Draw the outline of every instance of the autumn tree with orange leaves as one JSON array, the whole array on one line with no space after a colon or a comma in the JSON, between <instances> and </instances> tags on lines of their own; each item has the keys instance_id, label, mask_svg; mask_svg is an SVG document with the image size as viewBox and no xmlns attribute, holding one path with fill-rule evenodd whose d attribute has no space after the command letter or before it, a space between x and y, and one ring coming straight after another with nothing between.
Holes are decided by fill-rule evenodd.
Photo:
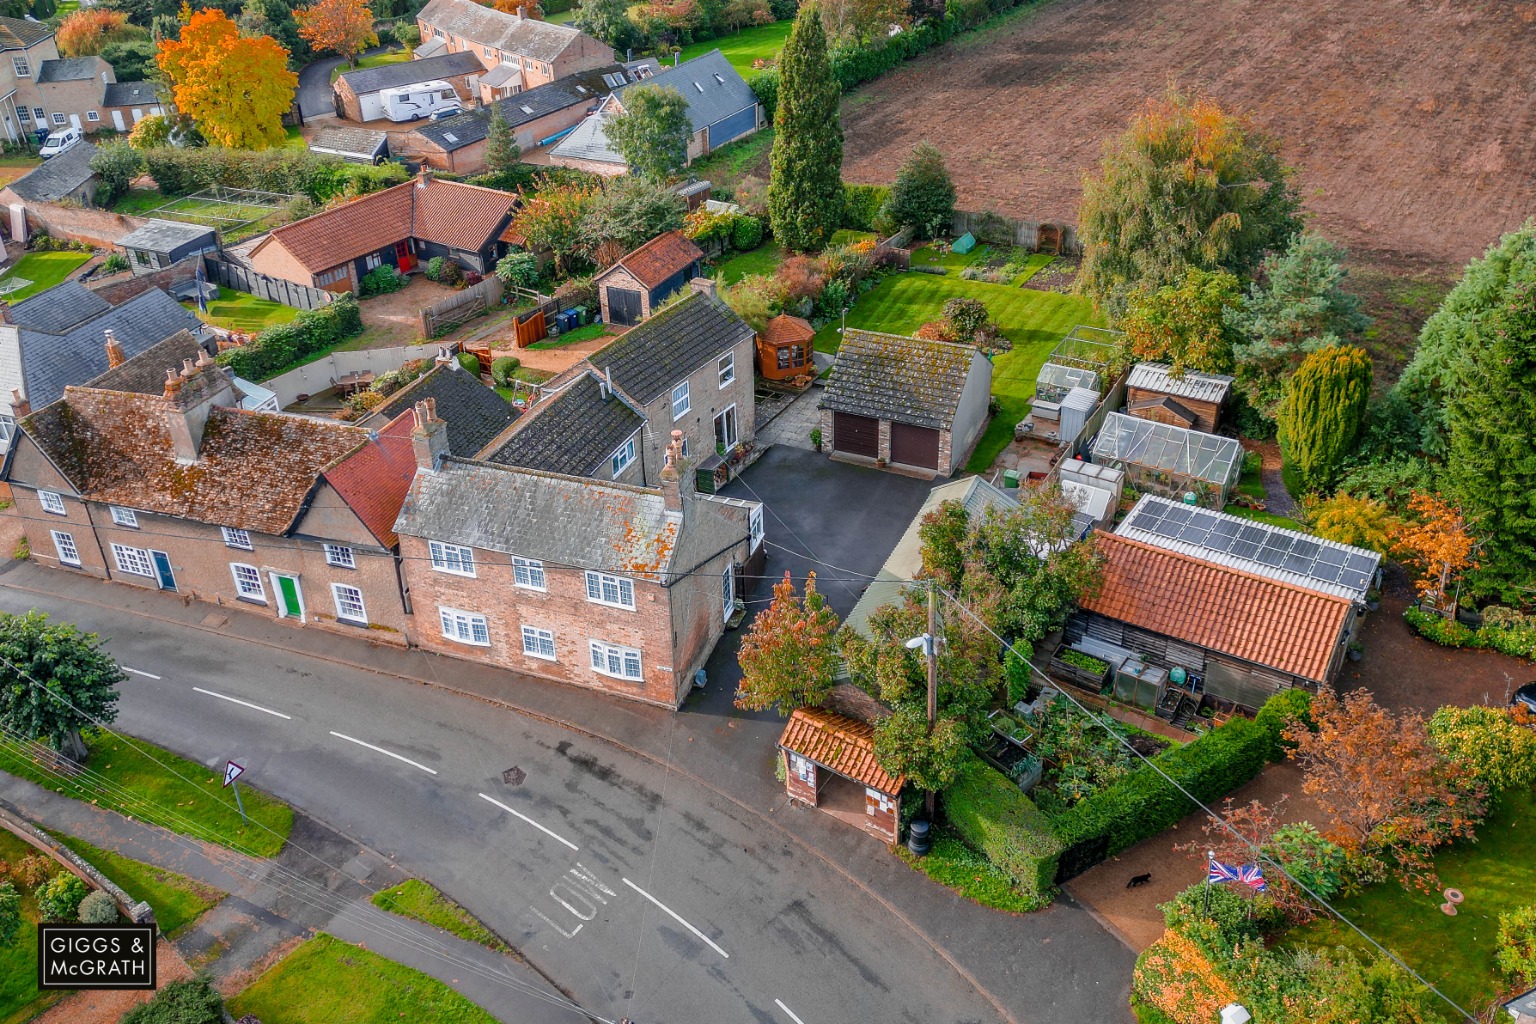
<instances>
[{"instance_id":1,"label":"autumn tree with orange leaves","mask_svg":"<svg viewBox=\"0 0 1536 1024\"><path fill-rule=\"evenodd\" d=\"M1470 780L1455 778L1430 742L1423 717L1414 710L1395 714L1377 704L1364 688L1341 696L1325 687L1315 696L1310 713L1315 729L1296 721L1283 732L1304 775L1303 791L1315 798L1326 820L1324 835L1344 849L1365 878L1395 871L1404 886L1414 885L1427 892L1438 885L1432 858L1434 848L1453 839L1470 837L1484 810L1484 791Z\"/></svg>"},{"instance_id":2,"label":"autumn tree with orange leaves","mask_svg":"<svg viewBox=\"0 0 1536 1024\"><path fill-rule=\"evenodd\" d=\"M179 40L166 39L161 42L156 61L171 83L176 108L195 120L204 137L221 146L242 149L260 149L282 144L286 139L280 116L291 107L298 76L287 68L288 52L268 36L242 38L236 25L219 9L206 9L190 15Z\"/></svg>"},{"instance_id":3,"label":"autumn tree with orange leaves","mask_svg":"<svg viewBox=\"0 0 1536 1024\"><path fill-rule=\"evenodd\" d=\"M775 586L772 604L755 618L747 635L743 638L738 659L744 674L735 698L738 707L753 710L773 709L786 716L799 707L821 704L831 692L839 660L834 638L840 624L837 616L816 589L815 573L808 575L803 595L797 594L788 571Z\"/></svg>"},{"instance_id":4,"label":"autumn tree with orange leaves","mask_svg":"<svg viewBox=\"0 0 1536 1024\"><path fill-rule=\"evenodd\" d=\"M1451 588L1465 571L1476 566L1475 550L1476 543L1468 531L1468 525L1459 508L1438 495L1414 492L1407 504L1412 515L1398 536L1397 545L1400 555L1417 572L1416 587L1423 604L1448 616L1453 614Z\"/></svg>"},{"instance_id":5,"label":"autumn tree with orange leaves","mask_svg":"<svg viewBox=\"0 0 1536 1024\"><path fill-rule=\"evenodd\" d=\"M373 28L374 15L365 0L316 0L307 7L294 9L294 16L300 36L316 51L329 51L347 59L352 67L356 67L358 54L367 48L378 44L378 38Z\"/></svg>"}]
</instances>

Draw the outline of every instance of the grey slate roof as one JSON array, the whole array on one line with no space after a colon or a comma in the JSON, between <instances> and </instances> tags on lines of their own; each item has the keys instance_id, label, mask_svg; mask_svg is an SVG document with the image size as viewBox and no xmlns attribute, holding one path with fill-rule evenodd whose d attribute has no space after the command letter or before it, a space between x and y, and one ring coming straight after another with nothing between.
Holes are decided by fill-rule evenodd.
<instances>
[{"instance_id":1,"label":"grey slate roof","mask_svg":"<svg viewBox=\"0 0 1536 1024\"><path fill-rule=\"evenodd\" d=\"M199 341L186 331L179 331L163 341L153 345L140 354L143 358L131 358L118 367L109 369L99 376L87 382L85 386L96 389L143 394L163 394L167 369L181 369L186 359L198 360L205 350Z\"/></svg>"},{"instance_id":2,"label":"grey slate roof","mask_svg":"<svg viewBox=\"0 0 1536 1024\"><path fill-rule=\"evenodd\" d=\"M671 565L682 516L666 511L660 491L449 457L433 472L418 472L395 524L396 533L544 560L553 564L632 573L665 572Z\"/></svg>"},{"instance_id":3,"label":"grey slate roof","mask_svg":"<svg viewBox=\"0 0 1536 1024\"><path fill-rule=\"evenodd\" d=\"M435 37L429 40L425 40L413 50L413 58L419 60L438 55L446 50L448 44L443 39Z\"/></svg>"},{"instance_id":4,"label":"grey slate roof","mask_svg":"<svg viewBox=\"0 0 1536 1024\"><path fill-rule=\"evenodd\" d=\"M431 0L416 17L420 22L442 29L470 43L517 53L544 62L552 62L583 34L571 26L523 18L484 6L472 0Z\"/></svg>"},{"instance_id":5,"label":"grey slate roof","mask_svg":"<svg viewBox=\"0 0 1536 1024\"><path fill-rule=\"evenodd\" d=\"M121 107L158 105L159 101L153 83L141 81L107 83L101 105L108 107Z\"/></svg>"},{"instance_id":6,"label":"grey slate roof","mask_svg":"<svg viewBox=\"0 0 1536 1024\"><path fill-rule=\"evenodd\" d=\"M968 345L851 329L845 333L833 372L822 399L822 406L831 410L938 429L949 429L959 405L977 348Z\"/></svg>"},{"instance_id":7,"label":"grey slate roof","mask_svg":"<svg viewBox=\"0 0 1536 1024\"><path fill-rule=\"evenodd\" d=\"M215 230L206 226L171 220L152 219L147 223L117 240L115 244L120 247L167 253L184 244L208 240L211 244L216 238Z\"/></svg>"},{"instance_id":8,"label":"grey slate roof","mask_svg":"<svg viewBox=\"0 0 1536 1024\"><path fill-rule=\"evenodd\" d=\"M66 386L97 377L108 369L104 331L110 328L130 359L181 330L199 331L202 323L159 288L153 288L58 335L22 328L19 333L22 370L26 386L26 397L34 408L40 409L60 398Z\"/></svg>"},{"instance_id":9,"label":"grey slate roof","mask_svg":"<svg viewBox=\"0 0 1536 1024\"><path fill-rule=\"evenodd\" d=\"M621 103L626 92L641 85L666 85L677 89L687 102L693 131L698 131L756 103L756 97L745 81L719 50L719 48L673 67L662 65L654 77L615 90L615 95Z\"/></svg>"},{"instance_id":10,"label":"grey slate roof","mask_svg":"<svg viewBox=\"0 0 1536 1024\"><path fill-rule=\"evenodd\" d=\"M753 329L721 301L697 292L649 318L588 358L599 371L609 373L615 388L646 407L705 364L711 362L742 342L754 338ZM751 365L737 365L737 374L751 374Z\"/></svg>"},{"instance_id":11,"label":"grey slate roof","mask_svg":"<svg viewBox=\"0 0 1536 1024\"><path fill-rule=\"evenodd\" d=\"M354 127L329 127L321 130L310 144L311 151L332 153L365 158L369 162L387 148L388 135L384 132Z\"/></svg>"},{"instance_id":12,"label":"grey slate roof","mask_svg":"<svg viewBox=\"0 0 1536 1024\"><path fill-rule=\"evenodd\" d=\"M72 327L108 311L112 308L110 303L76 281L66 281L18 303L11 308L11 321L19 327L54 334L62 334Z\"/></svg>"},{"instance_id":13,"label":"grey slate roof","mask_svg":"<svg viewBox=\"0 0 1536 1024\"><path fill-rule=\"evenodd\" d=\"M51 59L42 61L37 68L35 81L39 84L57 82L91 80L97 77L100 58L94 56L84 57Z\"/></svg>"},{"instance_id":14,"label":"grey slate roof","mask_svg":"<svg viewBox=\"0 0 1536 1024\"><path fill-rule=\"evenodd\" d=\"M95 176L89 165L98 148L92 143L82 142L63 153L44 161L41 165L9 184L9 189L21 198L41 202L49 202L64 198Z\"/></svg>"},{"instance_id":15,"label":"grey slate roof","mask_svg":"<svg viewBox=\"0 0 1536 1024\"><path fill-rule=\"evenodd\" d=\"M581 375L563 390L534 410L497 448L484 454L486 460L500 464L585 477L606 470L608 461L621 445L643 427L646 420L619 397L603 399L597 378L589 372Z\"/></svg>"},{"instance_id":16,"label":"grey slate roof","mask_svg":"<svg viewBox=\"0 0 1536 1024\"><path fill-rule=\"evenodd\" d=\"M482 62L471 52L461 51L420 59L346 72L339 76L338 82L345 81L356 95L361 96L385 89L469 74L481 74L484 69Z\"/></svg>"},{"instance_id":17,"label":"grey slate roof","mask_svg":"<svg viewBox=\"0 0 1536 1024\"><path fill-rule=\"evenodd\" d=\"M0 50L22 49L31 47L53 36L53 31L45 23L13 18L3 17L0 21Z\"/></svg>"},{"instance_id":18,"label":"grey slate roof","mask_svg":"<svg viewBox=\"0 0 1536 1024\"><path fill-rule=\"evenodd\" d=\"M414 383L393 395L373 411L362 424L376 429L412 407L417 402L430 398L435 400L438 417L447 423L450 453L466 457L474 456L518 418L518 411L496 392L453 361L436 367Z\"/></svg>"},{"instance_id":19,"label":"grey slate roof","mask_svg":"<svg viewBox=\"0 0 1536 1024\"><path fill-rule=\"evenodd\" d=\"M569 76L499 101L496 105L512 130L548 114L583 104L594 104L607 95L609 89L602 79L604 74L623 73L620 65L610 65L596 70ZM487 138L490 116L488 109L479 109L415 128L416 133L449 153ZM488 76L481 80L486 84L493 84Z\"/></svg>"},{"instance_id":20,"label":"grey slate roof","mask_svg":"<svg viewBox=\"0 0 1536 1024\"><path fill-rule=\"evenodd\" d=\"M626 166L626 159L613 148L606 135L605 126L610 117L607 113L600 111L589 116L578 125L549 152L556 157Z\"/></svg>"}]
</instances>

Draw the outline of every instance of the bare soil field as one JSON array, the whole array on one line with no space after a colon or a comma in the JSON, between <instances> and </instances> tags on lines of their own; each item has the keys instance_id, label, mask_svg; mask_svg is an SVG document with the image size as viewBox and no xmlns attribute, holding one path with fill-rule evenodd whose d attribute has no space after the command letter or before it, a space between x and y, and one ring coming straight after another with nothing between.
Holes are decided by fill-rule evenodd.
<instances>
[{"instance_id":1,"label":"bare soil field","mask_svg":"<svg viewBox=\"0 0 1536 1024\"><path fill-rule=\"evenodd\" d=\"M1171 80L1243 112L1280 138L1319 231L1349 245L1368 260L1455 269L1536 210L1536 94L1531 90L1530 65L1536 50L1536 4L1473 0L1297 0L1284 4L1242 0L1056 0L979 34L960 38L895 70L850 97L844 109L848 179L887 183L910 146L925 137L945 150L964 205L1038 220L1075 220L1083 173L1097 162L1104 139L1122 131L1132 111Z\"/></svg>"}]
</instances>

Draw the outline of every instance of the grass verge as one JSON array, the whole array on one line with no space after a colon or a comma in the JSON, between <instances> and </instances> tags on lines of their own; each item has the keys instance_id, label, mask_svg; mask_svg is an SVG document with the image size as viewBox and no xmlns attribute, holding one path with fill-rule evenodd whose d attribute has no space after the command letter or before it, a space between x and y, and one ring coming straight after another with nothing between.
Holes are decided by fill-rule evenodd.
<instances>
[{"instance_id":1,"label":"grass verge","mask_svg":"<svg viewBox=\"0 0 1536 1024\"><path fill-rule=\"evenodd\" d=\"M591 340L605 336L608 332L608 325L601 323L589 323L568 332L562 333L558 337L526 346L532 350L541 350L554 349L581 342Z\"/></svg>"},{"instance_id":2,"label":"grass verge","mask_svg":"<svg viewBox=\"0 0 1536 1024\"><path fill-rule=\"evenodd\" d=\"M489 1014L442 983L422 973L322 933L302 945L226 1004L236 1018L251 1014L271 1024L381 1024L386 1021L431 1022L435 1024L497 1024Z\"/></svg>"},{"instance_id":3,"label":"grass verge","mask_svg":"<svg viewBox=\"0 0 1536 1024\"><path fill-rule=\"evenodd\" d=\"M225 329L253 333L258 332L264 328L293 321L300 311L296 308L260 298L251 294L220 287L217 298L209 302L207 312L200 317L206 322ZM195 311L195 303L183 304Z\"/></svg>"},{"instance_id":4,"label":"grass verge","mask_svg":"<svg viewBox=\"0 0 1536 1024\"><path fill-rule=\"evenodd\" d=\"M1265 511L1245 508L1237 505L1229 504L1223 509L1225 513L1246 519L1300 532L1308 532L1300 522L1294 519Z\"/></svg>"},{"instance_id":5,"label":"grass verge","mask_svg":"<svg viewBox=\"0 0 1536 1024\"><path fill-rule=\"evenodd\" d=\"M508 947L466 910L428 883L417 879L410 879L401 885L373 894L372 901L374 905L389 912L417 920L498 952L508 952Z\"/></svg>"},{"instance_id":6,"label":"grass verge","mask_svg":"<svg viewBox=\"0 0 1536 1024\"><path fill-rule=\"evenodd\" d=\"M929 854L925 857L916 857L903 845L896 847L897 854L912 867L965 898L984 906L1015 913L1031 912L1049 905L1049 900L1039 900L1019 891L1007 875L951 834L938 829L935 833Z\"/></svg>"},{"instance_id":7,"label":"grass verge","mask_svg":"<svg viewBox=\"0 0 1536 1024\"><path fill-rule=\"evenodd\" d=\"M398 51L382 53L363 57L358 60L356 69L344 63L331 70L330 81L334 84L341 74L354 70L360 70L406 62L411 60L413 55L408 51L403 49Z\"/></svg>"},{"instance_id":8,"label":"grass verge","mask_svg":"<svg viewBox=\"0 0 1536 1024\"><path fill-rule=\"evenodd\" d=\"M148 902L153 909L160 934L172 938L221 900L224 894L213 888L179 874L102 849L75 837L53 833L58 840L98 869L135 899Z\"/></svg>"},{"instance_id":9,"label":"grass verge","mask_svg":"<svg viewBox=\"0 0 1536 1024\"><path fill-rule=\"evenodd\" d=\"M738 254L720 264L715 273L726 286L734 285L747 275L773 275L785 255L777 242L769 241L755 250Z\"/></svg>"},{"instance_id":10,"label":"grass verge","mask_svg":"<svg viewBox=\"0 0 1536 1024\"><path fill-rule=\"evenodd\" d=\"M133 745L114 735L88 730L85 737L90 751L90 774L64 780L38 766L31 752L8 740L0 743L0 770L30 780L55 792L190 835L192 826L216 838L219 843L261 857L275 857L282 849L293 826L293 810L284 803L254 787L242 786L242 799L251 824L243 823L233 800L222 793L222 776L203 766L141 740L133 739ZM125 803L118 791L125 790L136 798Z\"/></svg>"},{"instance_id":11,"label":"grass verge","mask_svg":"<svg viewBox=\"0 0 1536 1024\"><path fill-rule=\"evenodd\" d=\"M38 966L37 926L39 918L37 903L31 887L13 882L21 895L21 922L15 940L8 946L0 948L0 1024L16 1024L28 1020L69 993L61 991L42 992L37 988ZM14 865L29 855L40 854L36 849L8 831L0 830L0 860Z\"/></svg>"},{"instance_id":12,"label":"grass verge","mask_svg":"<svg viewBox=\"0 0 1536 1024\"><path fill-rule=\"evenodd\" d=\"M752 67L754 59L772 60L783 45L793 24L791 19L765 25L743 28L732 34L692 44L682 49L680 60L686 61L718 49L745 80L759 72Z\"/></svg>"},{"instance_id":13,"label":"grass verge","mask_svg":"<svg viewBox=\"0 0 1536 1024\"><path fill-rule=\"evenodd\" d=\"M60 251L30 253L23 257L0 277L0 282L18 278L30 281L29 285L11 292L3 296L5 301L15 303L55 286L64 281L68 275L90 259L92 254L78 252Z\"/></svg>"}]
</instances>

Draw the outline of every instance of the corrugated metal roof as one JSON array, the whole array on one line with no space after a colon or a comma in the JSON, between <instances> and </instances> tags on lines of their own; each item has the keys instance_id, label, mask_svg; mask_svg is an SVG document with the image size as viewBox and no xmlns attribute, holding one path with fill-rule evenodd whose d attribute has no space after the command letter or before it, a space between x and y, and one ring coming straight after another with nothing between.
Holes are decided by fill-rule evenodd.
<instances>
[{"instance_id":1,"label":"corrugated metal roof","mask_svg":"<svg viewBox=\"0 0 1536 1024\"><path fill-rule=\"evenodd\" d=\"M1178 397L1207 402L1220 403L1225 399L1235 379L1230 376L1187 371L1181 377L1173 378L1171 367L1160 363L1140 363L1133 368L1128 379L1127 387L1156 391Z\"/></svg>"}]
</instances>

